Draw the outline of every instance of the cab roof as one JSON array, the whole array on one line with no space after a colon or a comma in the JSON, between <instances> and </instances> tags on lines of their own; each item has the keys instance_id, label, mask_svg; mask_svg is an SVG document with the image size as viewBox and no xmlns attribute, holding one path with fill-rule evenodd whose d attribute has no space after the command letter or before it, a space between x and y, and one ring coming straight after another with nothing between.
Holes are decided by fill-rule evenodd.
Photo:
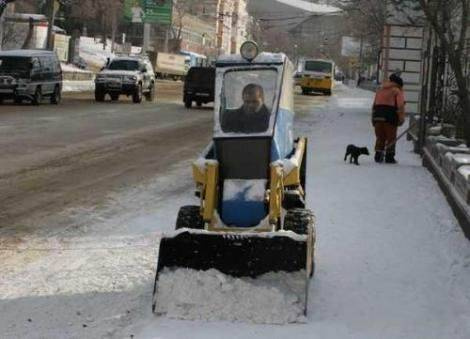
<instances>
[{"instance_id":1,"label":"cab roof","mask_svg":"<svg viewBox=\"0 0 470 339\"><path fill-rule=\"evenodd\" d=\"M0 51L0 57L6 57L4 56L15 57L31 57L46 56L50 56L55 55L55 51L43 50L26 49L22 49L20 50L19 50Z\"/></svg>"},{"instance_id":2,"label":"cab roof","mask_svg":"<svg viewBox=\"0 0 470 339\"><path fill-rule=\"evenodd\" d=\"M253 60L251 62L245 59L239 54L227 55L220 56L217 60L216 65L218 67L223 67L233 65L255 65L260 64L264 65L269 64L274 64L279 65L284 63L287 58L285 54L281 53L272 53L262 52Z\"/></svg>"}]
</instances>

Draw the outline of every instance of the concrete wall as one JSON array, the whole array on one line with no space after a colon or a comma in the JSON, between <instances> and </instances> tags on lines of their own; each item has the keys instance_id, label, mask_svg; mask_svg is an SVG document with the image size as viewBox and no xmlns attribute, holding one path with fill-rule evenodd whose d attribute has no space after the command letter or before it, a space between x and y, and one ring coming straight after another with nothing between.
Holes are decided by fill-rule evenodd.
<instances>
[{"instance_id":1,"label":"concrete wall","mask_svg":"<svg viewBox=\"0 0 470 339\"><path fill-rule=\"evenodd\" d=\"M385 80L393 73L400 72L405 84L404 88L407 104L407 112L415 114L420 113L420 96L422 80L422 73L424 28L415 26L406 26L394 24L388 24L385 26L382 46L381 71L381 81Z\"/></svg>"}]
</instances>

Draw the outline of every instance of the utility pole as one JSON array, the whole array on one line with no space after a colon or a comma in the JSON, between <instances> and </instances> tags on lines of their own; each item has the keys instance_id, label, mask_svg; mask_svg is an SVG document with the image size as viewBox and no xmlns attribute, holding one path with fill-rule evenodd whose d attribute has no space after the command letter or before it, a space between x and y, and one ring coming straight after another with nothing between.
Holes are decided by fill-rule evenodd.
<instances>
[{"instance_id":1,"label":"utility pole","mask_svg":"<svg viewBox=\"0 0 470 339\"><path fill-rule=\"evenodd\" d=\"M59 4L57 0L47 0L46 5L47 3L48 29L47 34L46 49L51 50L53 50L54 45L53 36L53 28L55 20L55 15L59 8Z\"/></svg>"},{"instance_id":2,"label":"utility pole","mask_svg":"<svg viewBox=\"0 0 470 339\"><path fill-rule=\"evenodd\" d=\"M12 3L16 0L0 0L0 50L2 50L3 41L4 23L4 15L3 15L6 11L9 3Z\"/></svg>"},{"instance_id":3,"label":"utility pole","mask_svg":"<svg viewBox=\"0 0 470 339\"><path fill-rule=\"evenodd\" d=\"M363 65L363 53L364 43L364 39L363 35L361 35L360 39L360 43L359 60L359 65L358 78L360 78L362 73Z\"/></svg>"},{"instance_id":4,"label":"utility pole","mask_svg":"<svg viewBox=\"0 0 470 339\"><path fill-rule=\"evenodd\" d=\"M169 51L169 28L166 28L165 35L164 48L164 50L167 54Z\"/></svg>"},{"instance_id":5,"label":"utility pole","mask_svg":"<svg viewBox=\"0 0 470 339\"><path fill-rule=\"evenodd\" d=\"M150 42L151 25L148 23L144 23L143 30L143 53L145 53L149 50Z\"/></svg>"}]
</instances>

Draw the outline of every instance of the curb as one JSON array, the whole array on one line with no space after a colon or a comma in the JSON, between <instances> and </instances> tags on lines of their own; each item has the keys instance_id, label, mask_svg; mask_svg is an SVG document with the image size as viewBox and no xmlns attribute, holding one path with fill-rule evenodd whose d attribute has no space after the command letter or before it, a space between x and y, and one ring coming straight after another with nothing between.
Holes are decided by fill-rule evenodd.
<instances>
[{"instance_id":1,"label":"curb","mask_svg":"<svg viewBox=\"0 0 470 339\"><path fill-rule=\"evenodd\" d=\"M466 237L470 241L470 208L454 187L448 178L444 174L431 155L425 147L423 150L423 166L431 172L438 183L441 190L444 194Z\"/></svg>"}]
</instances>

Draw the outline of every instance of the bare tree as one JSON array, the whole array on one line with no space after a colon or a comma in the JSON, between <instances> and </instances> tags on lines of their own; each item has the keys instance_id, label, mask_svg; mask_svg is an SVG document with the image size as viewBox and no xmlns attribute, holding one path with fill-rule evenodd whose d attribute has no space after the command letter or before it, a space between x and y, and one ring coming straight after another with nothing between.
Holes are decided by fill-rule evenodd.
<instances>
[{"instance_id":1,"label":"bare tree","mask_svg":"<svg viewBox=\"0 0 470 339\"><path fill-rule=\"evenodd\" d=\"M0 17L2 16L6 8L9 3L12 3L16 0L0 0Z\"/></svg>"},{"instance_id":2,"label":"bare tree","mask_svg":"<svg viewBox=\"0 0 470 339\"><path fill-rule=\"evenodd\" d=\"M470 143L470 105L469 86L465 72L466 66L464 61L468 52L467 47L468 31L470 15L470 0L391 0L391 2L397 10L403 13L408 13L414 11L421 11L425 20L437 37L440 46L447 57L448 62L455 76L457 87L457 93L462 113L462 119L465 127L464 132L467 143Z\"/></svg>"},{"instance_id":3,"label":"bare tree","mask_svg":"<svg viewBox=\"0 0 470 339\"><path fill-rule=\"evenodd\" d=\"M188 14L193 14L193 13L197 4L201 1L195 0L173 0L172 4L173 8L173 22L171 28L173 39L178 43L172 48L174 53L177 50L179 50L179 45L182 38L183 31L184 27L184 21Z\"/></svg>"},{"instance_id":4,"label":"bare tree","mask_svg":"<svg viewBox=\"0 0 470 339\"><path fill-rule=\"evenodd\" d=\"M380 0L336 0L335 5L342 9L346 14L347 19L345 23L347 30L351 36L361 40L363 46L368 46L370 47L363 52L363 60L367 63L374 62L381 48L381 42L387 14L386 1Z\"/></svg>"},{"instance_id":5,"label":"bare tree","mask_svg":"<svg viewBox=\"0 0 470 339\"><path fill-rule=\"evenodd\" d=\"M67 0L71 10L70 17L83 23L88 21L94 23L100 29L103 42L103 48L106 48L108 33L111 32L111 36L114 42L116 34L120 14L122 12L124 0Z\"/></svg>"}]
</instances>

